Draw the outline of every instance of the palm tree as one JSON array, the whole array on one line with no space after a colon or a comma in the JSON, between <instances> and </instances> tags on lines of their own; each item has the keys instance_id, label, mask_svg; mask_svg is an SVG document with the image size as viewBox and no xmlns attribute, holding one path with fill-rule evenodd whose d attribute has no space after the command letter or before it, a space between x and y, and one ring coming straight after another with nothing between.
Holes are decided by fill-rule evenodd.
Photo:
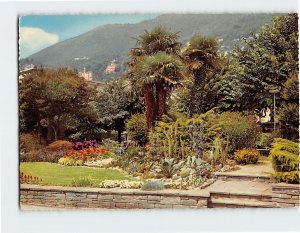
<instances>
[{"instance_id":1,"label":"palm tree","mask_svg":"<svg viewBox=\"0 0 300 233\"><path fill-rule=\"evenodd\" d=\"M146 108L146 116L152 117L151 118L148 125L149 128L153 126L155 120L161 120L164 113L166 113L166 104L168 95L173 88L181 84L181 82L186 75L185 66L179 58L174 55L170 55L165 52L159 52L155 54L147 57L146 57L144 61L138 64L136 68L136 81L144 87L145 97L148 97L148 91L157 94L151 96L155 98L154 102L157 105ZM149 99L145 98L146 104L151 104Z\"/></svg>"},{"instance_id":2,"label":"palm tree","mask_svg":"<svg viewBox=\"0 0 300 233\"><path fill-rule=\"evenodd\" d=\"M203 108L201 110L204 99L204 88L208 81L208 78L212 76L211 73L217 70L221 65L221 60L218 54L218 43L215 38L206 37L202 37L196 36L191 39L187 46L183 49L182 54L184 60L186 61L187 67L194 80L194 83L190 93L191 99L191 106L190 108L194 110L190 114L205 112Z\"/></svg>"},{"instance_id":3,"label":"palm tree","mask_svg":"<svg viewBox=\"0 0 300 233\"><path fill-rule=\"evenodd\" d=\"M166 110L166 106L167 90L171 89L173 85L170 81L165 81L168 79L154 78L150 74L144 71L147 69L151 69L150 66L154 67L155 66L160 68L166 71L166 67L162 68L157 63L155 64L154 60L164 66L171 63L166 60L168 54L179 56L181 44L177 42L178 37L178 33L170 32L160 26L155 28L150 32L146 31L136 39L139 47L131 49L129 56L130 58L130 62L128 62L129 67L129 71L127 75L131 80L132 84L132 87L136 93L143 93L145 100L147 122L148 128L154 127L155 120L161 119L162 114L164 114ZM176 59L173 65L178 65L178 57L172 56L172 59ZM164 55L161 54L157 56L153 56L160 52L164 52ZM161 75L165 75L167 74L162 72Z\"/></svg>"}]
</instances>

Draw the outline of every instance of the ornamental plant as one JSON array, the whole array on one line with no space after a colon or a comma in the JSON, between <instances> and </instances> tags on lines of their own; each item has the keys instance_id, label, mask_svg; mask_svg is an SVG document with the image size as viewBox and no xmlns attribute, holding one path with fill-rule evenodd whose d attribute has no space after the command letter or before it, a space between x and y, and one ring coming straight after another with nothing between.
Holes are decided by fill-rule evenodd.
<instances>
[{"instance_id":1,"label":"ornamental plant","mask_svg":"<svg viewBox=\"0 0 300 233\"><path fill-rule=\"evenodd\" d=\"M248 148L244 148L241 150L239 150L234 153L234 158L237 163L242 164L256 164L259 158L259 153L256 149Z\"/></svg>"},{"instance_id":2,"label":"ornamental plant","mask_svg":"<svg viewBox=\"0 0 300 233\"><path fill-rule=\"evenodd\" d=\"M63 165L67 165L72 166L76 165L78 166L83 165L83 163L89 159L104 159L112 156L114 154L110 152L105 148L99 147L100 148L91 147L90 148L86 148L79 150L73 150L73 149L66 152L66 153L63 157L59 159L58 163L62 164Z\"/></svg>"},{"instance_id":3,"label":"ornamental plant","mask_svg":"<svg viewBox=\"0 0 300 233\"><path fill-rule=\"evenodd\" d=\"M85 148L96 147L98 147L98 145L96 141L97 140L85 140L87 141L82 141L74 142L73 147L74 150L81 150Z\"/></svg>"},{"instance_id":4,"label":"ornamental plant","mask_svg":"<svg viewBox=\"0 0 300 233\"><path fill-rule=\"evenodd\" d=\"M30 174L26 174L23 172L21 172L19 178L20 183L23 184L21 183L33 184L37 184L43 180L37 176L34 176Z\"/></svg>"},{"instance_id":5,"label":"ornamental plant","mask_svg":"<svg viewBox=\"0 0 300 233\"><path fill-rule=\"evenodd\" d=\"M284 139L280 138L276 138L272 144L272 148L270 152L270 155L272 159L273 168L274 168L275 172L272 176L276 181L281 182L294 183L298 184L299 182L299 165L300 161L299 150L299 143Z\"/></svg>"}]
</instances>

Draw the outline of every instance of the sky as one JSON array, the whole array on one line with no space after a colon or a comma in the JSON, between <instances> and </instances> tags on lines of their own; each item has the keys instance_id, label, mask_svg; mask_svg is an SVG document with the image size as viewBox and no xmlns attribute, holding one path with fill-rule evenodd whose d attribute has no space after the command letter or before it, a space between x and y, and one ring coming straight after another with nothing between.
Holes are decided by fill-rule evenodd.
<instances>
[{"instance_id":1,"label":"sky","mask_svg":"<svg viewBox=\"0 0 300 233\"><path fill-rule=\"evenodd\" d=\"M157 17L159 14L101 14L97 15L37 15L21 16L19 20L19 34L20 38L19 42L20 54L20 58L25 58L39 51L56 43L82 34L98 26L109 24L132 24Z\"/></svg>"}]
</instances>

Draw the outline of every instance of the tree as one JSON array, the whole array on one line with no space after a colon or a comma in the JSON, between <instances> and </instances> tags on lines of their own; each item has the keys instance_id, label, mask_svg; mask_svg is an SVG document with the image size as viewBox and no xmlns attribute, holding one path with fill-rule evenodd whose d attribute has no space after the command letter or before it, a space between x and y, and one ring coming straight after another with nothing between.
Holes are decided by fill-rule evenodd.
<instances>
[{"instance_id":1,"label":"tree","mask_svg":"<svg viewBox=\"0 0 300 233\"><path fill-rule=\"evenodd\" d=\"M279 110L279 121L281 122L282 128L281 126L282 132L284 137L291 140L295 140L299 139L299 86L298 73L294 72L292 73L291 73L289 77L285 83L282 92L282 96L283 102Z\"/></svg>"},{"instance_id":2,"label":"tree","mask_svg":"<svg viewBox=\"0 0 300 233\"><path fill-rule=\"evenodd\" d=\"M57 69L39 69L25 77L21 82L19 91L21 116L21 120L28 126L28 130L32 130L37 126L38 130L41 136L42 127L46 127L48 139L50 141L57 140L65 137L65 129L76 129L77 124L77 120L87 112L89 112L90 105L89 104L92 99L94 93L93 89L88 87L88 85L83 78L79 77L77 72L66 68L59 68Z\"/></svg>"},{"instance_id":3,"label":"tree","mask_svg":"<svg viewBox=\"0 0 300 233\"><path fill-rule=\"evenodd\" d=\"M130 53L129 71L127 76L130 77L132 83L132 87L134 87L136 92L143 93L145 101L147 124L148 128L154 127L154 121L160 119L166 110L166 101L167 91L171 88L167 85L171 82L164 82L171 77L162 78L167 71L165 65L173 66L177 61L173 65L168 61L167 55L180 55L180 48L181 44L177 42L178 37L177 33L170 32L161 27L156 27L150 32L147 31L136 39L137 41L138 48L133 48ZM149 69L151 70L150 66L160 67L161 70L160 77L153 78L153 72L145 75L145 70ZM165 52L164 56L163 54L156 56L154 55L159 52ZM148 62L143 66L145 59ZM147 58L148 56L152 56L151 58ZM151 61L153 65L150 65Z\"/></svg>"},{"instance_id":4,"label":"tree","mask_svg":"<svg viewBox=\"0 0 300 233\"><path fill-rule=\"evenodd\" d=\"M125 126L125 120L129 118L132 114L139 113L143 107L142 101L138 98L130 95L130 92L126 89L128 85L124 80L119 78L114 80L107 85L104 89L99 92L95 100L95 106L97 113L99 121L103 129L110 130L116 130L118 133L118 141L121 142L121 134L124 130Z\"/></svg>"},{"instance_id":5,"label":"tree","mask_svg":"<svg viewBox=\"0 0 300 233\"><path fill-rule=\"evenodd\" d=\"M212 87L214 87L216 79L214 80L216 72L220 70L221 61L222 61L218 52L218 45L217 40L213 38L196 36L192 38L188 44L183 50L182 55L187 64L188 70L192 77L186 83L185 90L178 95L181 97L181 105L186 113L192 115L198 113L203 113L207 111L212 108L215 103L214 99L215 97L215 92L212 92Z\"/></svg>"},{"instance_id":6,"label":"tree","mask_svg":"<svg viewBox=\"0 0 300 233\"><path fill-rule=\"evenodd\" d=\"M147 89L150 85L154 88L156 95L156 110L155 114L158 120L162 120L162 116L167 112L166 103L168 95L173 88L180 84L181 80L185 77L185 69L184 65L181 60L177 57L173 55L169 55L164 52L159 52L155 54L147 57L146 56L145 60L137 65L136 74L136 80ZM154 125L149 122L148 128ZM146 116L147 114L147 108L146 110ZM149 111L148 114L152 114Z\"/></svg>"},{"instance_id":7,"label":"tree","mask_svg":"<svg viewBox=\"0 0 300 233\"><path fill-rule=\"evenodd\" d=\"M272 106L273 102L271 93L269 93L270 89L282 89L284 84L287 80L291 71L298 71L298 14L290 14L288 15L273 17L273 24L262 27L259 33L250 35L250 37L243 39L245 45L235 48L233 55L243 70L242 74L239 81L243 84L243 94L240 100L243 104L243 109L252 111ZM278 104L281 105L282 99L278 100Z\"/></svg>"}]
</instances>

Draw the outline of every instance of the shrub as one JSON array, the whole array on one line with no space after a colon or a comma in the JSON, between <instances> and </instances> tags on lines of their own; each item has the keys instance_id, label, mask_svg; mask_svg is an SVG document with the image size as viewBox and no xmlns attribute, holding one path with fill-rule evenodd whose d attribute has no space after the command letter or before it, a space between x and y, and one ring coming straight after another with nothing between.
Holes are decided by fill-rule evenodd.
<instances>
[{"instance_id":1,"label":"shrub","mask_svg":"<svg viewBox=\"0 0 300 233\"><path fill-rule=\"evenodd\" d=\"M81 177L77 178L74 178L71 182L71 186L76 187L91 187L95 186L95 182L93 181L91 177Z\"/></svg>"},{"instance_id":2,"label":"shrub","mask_svg":"<svg viewBox=\"0 0 300 233\"><path fill-rule=\"evenodd\" d=\"M271 148L272 142L273 144L274 139L280 137L280 133L278 132L274 132L270 133L261 133L259 141L257 143L257 147L264 149L266 149Z\"/></svg>"},{"instance_id":3,"label":"shrub","mask_svg":"<svg viewBox=\"0 0 300 233\"><path fill-rule=\"evenodd\" d=\"M147 142L148 135L147 122L145 114L134 114L136 115L132 115L132 117L126 121L125 126L126 130L128 134L129 139L136 141L140 144L143 145Z\"/></svg>"},{"instance_id":4,"label":"shrub","mask_svg":"<svg viewBox=\"0 0 300 233\"><path fill-rule=\"evenodd\" d=\"M73 147L74 150L81 150L85 148L96 147L98 147L98 145L96 141L94 140L90 140L86 141L82 141L74 142Z\"/></svg>"},{"instance_id":5,"label":"shrub","mask_svg":"<svg viewBox=\"0 0 300 233\"><path fill-rule=\"evenodd\" d=\"M141 189L144 190L149 190L151 191L160 190L164 189L164 185L162 181L149 181L145 182Z\"/></svg>"},{"instance_id":6,"label":"shrub","mask_svg":"<svg viewBox=\"0 0 300 233\"><path fill-rule=\"evenodd\" d=\"M26 153L20 154L20 161L23 162L48 162L57 163L60 158L67 152L67 149L62 149L55 151L54 151L47 149L41 149L39 150L33 151Z\"/></svg>"},{"instance_id":7,"label":"shrub","mask_svg":"<svg viewBox=\"0 0 300 233\"><path fill-rule=\"evenodd\" d=\"M54 151L64 149L71 149L73 145L73 143L71 142L61 140L57 140L59 141L56 141L48 145L47 148L48 149L52 151Z\"/></svg>"},{"instance_id":8,"label":"shrub","mask_svg":"<svg viewBox=\"0 0 300 233\"><path fill-rule=\"evenodd\" d=\"M183 117L181 118L177 118L175 122L168 122L170 123L162 122L158 122L155 128L149 133L150 149L152 154L157 154L161 157L166 158L178 158L176 159L187 158L185 157L196 155L196 150L193 135L191 131L191 127L194 123L198 123L198 118L189 118Z\"/></svg>"},{"instance_id":9,"label":"shrub","mask_svg":"<svg viewBox=\"0 0 300 233\"><path fill-rule=\"evenodd\" d=\"M102 146L115 154L117 154L118 153L120 148L120 144L119 142L108 139L104 139L102 143Z\"/></svg>"},{"instance_id":10,"label":"shrub","mask_svg":"<svg viewBox=\"0 0 300 233\"><path fill-rule=\"evenodd\" d=\"M224 138L228 140L229 149L229 153L233 153L233 152L243 148L253 148L260 136L260 129L259 125L255 122L255 118L251 116L244 116L238 112L225 112L220 115L219 123L221 127L221 131Z\"/></svg>"},{"instance_id":11,"label":"shrub","mask_svg":"<svg viewBox=\"0 0 300 233\"><path fill-rule=\"evenodd\" d=\"M161 168L163 175L167 178L171 178L180 168L184 163L184 161L180 161L179 163L176 163L174 158L170 159L165 159L162 164L162 168Z\"/></svg>"},{"instance_id":12,"label":"shrub","mask_svg":"<svg viewBox=\"0 0 300 233\"><path fill-rule=\"evenodd\" d=\"M37 134L31 133L25 133L20 135L20 149L22 153L26 153L29 152L43 148L43 147L39 142L39 138Z\"/></svg>"},{"instance_id":13,"label":"shrub","mask_svg":"<svg viewBox=\"0 0 300 233\"><path fill-rule=\"evenodd\" d=\"M136 189L141 188L141 187L143 184L143 182L139 181L134 181L120 180L122 181L116 180L106 180L102 182L101 182L99 186L101 188L114 188L118 187L126 189Z\"/></svg>"},{"instance_id":14,"label":"shrub","mask_svg":"<svg viewBox=\"0 0 300 233\"><path fill-rule=\"evenodd\" d=\"M295 183L299 183L299 164L300 160L299 153L299 144L295 142L288 140L280 138L275 138L271 148L270 155L272 159L273 169L274 167L275 173L271 175L276 181L281 182Z\"/></svg>"},{"instance_id":15,"label":"shrub","mask_svg":"<svg viewBox=\"0 0 300 233\"><path fill-rule=\"evenodd\" d=\"M236 151L234 154L234 158L237 163L242 164L256 164L259 158L259 153L256 149L248 148L244 148L244 149Z\"/></svg>"}]
</instances>

